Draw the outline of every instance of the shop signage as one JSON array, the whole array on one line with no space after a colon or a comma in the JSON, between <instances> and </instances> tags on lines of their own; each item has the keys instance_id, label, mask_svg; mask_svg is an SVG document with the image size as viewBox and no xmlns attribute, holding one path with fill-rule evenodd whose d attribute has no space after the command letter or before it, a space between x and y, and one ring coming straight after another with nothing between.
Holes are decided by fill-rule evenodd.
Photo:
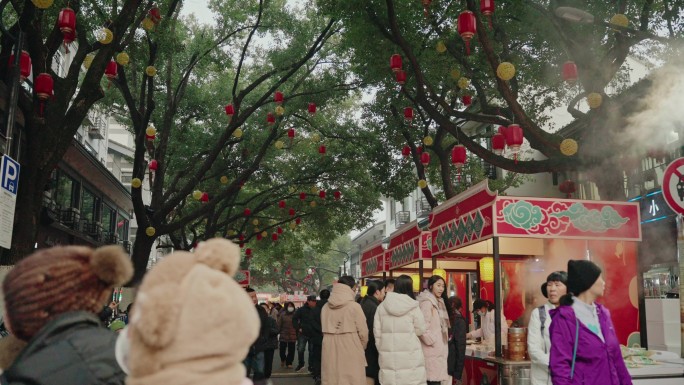
<instances>
[{"instance_id":1,"label":"shop signage","mask_svg":"<svg viewBox=\"0 0 684 385\"><path fill-rule=\"evenodd\" d=\"M250 271L248 270L238 270L235 276L235 279L242 287L246 287L250 285Z\"/></svg>"},{"instance_id":2,"label":"shop signage","mask_svg":"<svg viewBox=\"0 0 684 385\"><path fill-rule=\"evenodd\" d=\"M388 269L394 269L422 259L431 259L432 255L431 251L432 247L432 237L430 232L422 231L414 221L414 225L408 227L400 233L391 235L389 250L389 260Z\"/></svg>"},{"instance_id":3,"label":"shop signage","mask_svg":"<svg viewBox=\"0 0 684 385\"><path fill-rule=\"evenodd\" d=\"M361 258L360 268L361 272L361 277L367 277L385 271L384 261L385 251L381 243L376 243L361 252Z\"/></svg>"},{"instance_id":4,"label":"shop signage","mask_svg":"<svg viewBox=\"0 0 684 385\"><path fill-rule=\"evenodd\" d=\"M669 164L665 170L663 177L662 188L663 197L672 210L680 214L684 214L684 158L678 158Z\"/></svg>"},{"instance_id":5,"label":"shop signage","mask_svg":"<svg viewBox=\"0 0 684 385\"><path fill-rule=\"evenodd\" d=\"M0 247L9 249L11 246L14 218L16 203L20 171L20 164L7 155L3 155L0 164Z\"/></svg>"}]
</instances>

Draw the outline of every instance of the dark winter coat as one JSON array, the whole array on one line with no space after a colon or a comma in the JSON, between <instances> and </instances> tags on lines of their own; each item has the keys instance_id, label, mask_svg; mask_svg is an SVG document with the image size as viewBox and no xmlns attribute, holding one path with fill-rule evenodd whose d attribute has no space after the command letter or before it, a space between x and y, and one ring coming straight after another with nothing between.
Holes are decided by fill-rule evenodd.
<instances>
[{"instance_id":1,"label":"dark winter coat","mask_svg":"<svg viewBox=\"0 0 684 385\"><path fill-rule=\"evenodd\" d=\"M278 338L279 330L278 326L277 321L269 316L268 318L269 326L269 335L267 340L264 346L264 350L274 350L278 348Z\"/></svg>"},{"instance_id":2,"label":"dark winter coat","mask_svg":"<svg viewBox=\"0 0 684 385\"><path fill-rule=\"evenodd\" d=\"M13 364L2 374L10 385L30 384L35 385L123 385L126 376L115 360L115 347L117 334L102 326L96 314L80 311L60 314L46 324L33 338L17 357Z\"/></svg>"},{"instance_id":3,"label":"dark winter coat","mask_svg":"<svg viewBox=\"0 0 684 385\"><path fill-rule=\"evenodd\" d=\"M321 314L323 306L327 303L327 299L325 300L322 299L317 302L316 306L312 310L312 335L310 339L310 343L317 345L322 346L323 336L322 328L321 323Z\"/></svg>"},{"instance_id":4,"label":"dark winter coat","mask_svg":"<svg viewBox=\"0 0 684 385\"><path fill-rule=\"evenodd\" d=\"M461 380L464 366L466 345L466 339L467 327L466 322L460 311L456 311L455 314L452 330L452 336L449 342L448 367L448 374L452 376L454 379Z\"/></svg>"},{"instance_id":5,"label":"dark winter coat","mask_svg":"<svg viewBox=\"0 0 684 385\"><path fill-rule=\"evenodd\" d=\"M378 299L372 296L365 296L361 302L362 309L366 318L369 331L369 341L365 350L365 354L367 363L366 370L366 376L375 379L377 384L379 384L378 378L380 369L378 360L379 358L379 354L375 342L373 331L373 326L376 310L380 303Z\"/></svg>"},{"instance_id":6,"label":"dark winter coat","mask_svg":"<svg viewBox=\"0 0 684 385\"><path fill-rule=\"evenodd\" d=\"M278 328L280 335L280 342L297 342L297 332L294 326L293 320L294 314L292 314L285 312L280 315L278 322Z\"/></svg>"},{"instance_id":7,"label":"dark winter coat","mask_svg":"<svg viewBox=\"0 0 684 385\"><path fill-rule=\"evenodd\" d=\"M307 303L305 305L299 308L295 313L293 320L295 328L299 333L301 328L301 334L307 337L311 337L313 330L313 318L312 309Z\"/></svg>"}]
</instances>

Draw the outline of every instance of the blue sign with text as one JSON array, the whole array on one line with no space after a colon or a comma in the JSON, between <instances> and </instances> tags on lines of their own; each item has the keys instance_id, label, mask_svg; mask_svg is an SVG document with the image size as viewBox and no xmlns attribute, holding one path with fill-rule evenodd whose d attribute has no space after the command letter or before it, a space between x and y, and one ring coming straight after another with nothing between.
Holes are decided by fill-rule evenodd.
<instances>
[{"instance_id":1,"label":"blue sign with text","mask_svg":"<svg viewBox=\"0 0 684 385\"><path fill-rule=\"evenodd\" d=\"M0 187L15 196L17 195L18 189L19 180L20 172L20 164L7 155L4 155L0 164Z\"/></svg>"}]
</instances>

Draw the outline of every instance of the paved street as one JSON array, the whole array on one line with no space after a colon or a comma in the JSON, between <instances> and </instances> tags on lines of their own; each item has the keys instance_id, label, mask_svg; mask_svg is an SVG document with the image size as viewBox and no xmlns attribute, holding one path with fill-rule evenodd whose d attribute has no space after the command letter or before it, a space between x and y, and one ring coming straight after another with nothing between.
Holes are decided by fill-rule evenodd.
<instances>
[{"instance_id":1,"label":"paved street","mask_svg":"<svg viewBox=\"0 0 684 385\"><path fill-rule=\"evenodd\" d=\"M313 385L314 382L309 373L295 373L293 369L282 369L277 365L273 369L273 373L271 378L272 382L272 385ZM275 361L278 361L277 357Z\"/></svg>"}]
</instances>

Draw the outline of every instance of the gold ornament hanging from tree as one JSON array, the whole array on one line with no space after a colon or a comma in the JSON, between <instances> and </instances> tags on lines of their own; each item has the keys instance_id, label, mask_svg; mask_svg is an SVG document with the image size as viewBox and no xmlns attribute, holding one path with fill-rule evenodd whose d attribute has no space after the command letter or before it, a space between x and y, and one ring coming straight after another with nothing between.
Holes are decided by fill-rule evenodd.
<instances>
[{"instance_id":1,"label":"gold ornament hanging from tree","mask_svg":"<svg viewBox=\"0 0 684 385\"><path fill-rule=\"evenodd\" d=\"M515 67L512 63L508 62L501 62L497 68L496 73L499 78L505 81L507 81L511 79L515 76Z\"/></svg>"},{"instance_id":2,"label":"gold ornament hanging from tree","mask_svg":"<svg viewBox=\"0 0 684 385\"><path fill-rule=\"evenodd\" d=\"M423 138L423 143L427 146L431 146L434 142L433 138L431 136L427 136Z\"/></svg>"},{"instance_id":3,"label":"gold ornament hanging from tree","mask_svg":"<svg viewBox=\"0 0 684 385\"><path fill-rule=\"evenodd\" d=\"M609 24L617 26L626 28L629 24L629 21L627 17L623 14L616 14L611 17Z\"/></svg>"},{"instance_id":4,"label":"gold ornament hanging from tree","mask_svg":"<svg viewBox=\"0 0 684 385\"><path fill-rule=\"evenodd\" d=\"M594 92L593 92L587 95L587 102L589 106L591 109L595 109L599 108L602 104L602 95L598 93Z\"/></svg>"},{"instance_id":5,"label":"gold ornament hanging from tree","mask_svg":"<svg viewBox=\"0 0 684 385\"><path fill-rule=\"evenodd\" d=\"M461 77L461 74L459 70L455 68L450 71L450 77L451 75L452 79L457 80Z\"/></svg>"},{"instance_id":6,"label":"gold ornament hanging from tree","mask_svg":"<svg viewBox=\"0 0 684 385\"><path fill-rule=\"evenodd\" d=\"M221 184L227 184L229 180L227 176L223 175L225 176L221 176L220 179Z\"/></svg>"},{"instance_id":7,"label":"gold ornament hanging from tree","mask_svg":"<svg viewBox=\"0 0 684 385\"><path fill-rule=\"evenodd\" d=\"M285 111L284 107L281 106L277 106L275 109L275 111L276 115L281 116L285 113Z\"/></svg>"},{"instance_id":8,"label":"gold ornament hanging from tree","mask_svg":"<svg viewBox=\"0 0 684 385\"><path fill-rule=\"evenodd\" d=\"M147 236L152 237L156 234L156 229L153 227L151 226L146 228L145 232Z\"/></svg>"},{"instance_id":9,"label":"gold ornament hanging from tree","mask_svg":"<svg viewBox=\"0 0 684 385\"><path fill-rule=\"evenodd\" d=\"M428 185L426 180L422 179L418 181L418 186L422 189L426 188Z\"/></svg>"},{"instance_id":10,"label":"gold ornament hanging from tree","mask_svg":"<svg viewBox=\"0 0 684 385\"><path fill-rule=\"evenodd\" d=\"M32 0L32 2L36 8L42 9L46 9L53 5L53 0Z\"/></svg>"},{"instance_id":11,"label":"gold ornament hanging from tree","mask_svg":"<svg viewBox=\"0 0 684 385\"><path fill-rule=\"evenodd\" d=\"M124 52L120 52L116 57L116 62L120 65L125 66L128 64L129 64L130 59L128 54Z\"/></svg>"},{"instance_id":12,"label":"gold ornament hanging from tree","mask_svg":"<svg viewBox=\"0 0 684 385\"><path fill-rule=\"evenodd\" d=\"M110 29L106 28L102 28L98 33L98 40L101 44L106 45L110 44L113 40L113 33Z\"/></svg>"},{"instance_id":13,"label":"gold ornament hanging from tree","mask_svg":"<svg viewBox=\"0 0 684 385\"><path fill-rule=\"evenodd\" d=\"M157 69L153 66L147 66L145 70L146 75L150 77L152 77L156 76L157 72Z\"/></svg>"},{"instance_id":14,"label":"gold ornament hanging from tree","mask_svg":"<svg viewBox=\"0 0 684 385\"><path fill-rule=\"evenodd\" d=\"M573 139L569 139L569 138L563 140L560 145L560 150L563 155L567 156L571 156L576 154L578 150L578 143Z\"/></svg>"},{"instance_id":15,"label":"gold ornament hanging from tree","mask_svg":"<svg viewBox=\"0 0 684 385\"><path fill-rule=\"evenodd\" d=\"M470 79L469 79L465 77L460 77L457 83L459 88L464 89L468 88L470 84Z\"/></svg>"},{"instance_id":16,"label":"gold ornament hanging from tree","mask_svg":"<svg viewBox=\"0 0 684 385\"><path fill-rule=\"evenodd\" d=\"M243 132L240 128L236 128L234 132L233 131L233 136L236 138L241 138L243 136Z\"/></svg>"},{"instance_id":17,"label":"gold ornament hanging from tree","mask_svg":"<svg viewBox=\"0 0 684 385\"><path fill-rule=\"evenodd\" d=\"M447 48L445 44L441 40L437 42L436 49L438 53L442 53L446 52Z\"/></svg>"},{"instance_id":18,"label":"gold ornament hanging from tree","mask_svg":"<svg viewBox=\"0 0 684 385\"><path fill-rule=\"evenodd\" d=\"M131 187L136 188L140 188L142 184L142 183L141 179L137 178L133 178L131 181Z\"/></svg>"}]
</instances>

